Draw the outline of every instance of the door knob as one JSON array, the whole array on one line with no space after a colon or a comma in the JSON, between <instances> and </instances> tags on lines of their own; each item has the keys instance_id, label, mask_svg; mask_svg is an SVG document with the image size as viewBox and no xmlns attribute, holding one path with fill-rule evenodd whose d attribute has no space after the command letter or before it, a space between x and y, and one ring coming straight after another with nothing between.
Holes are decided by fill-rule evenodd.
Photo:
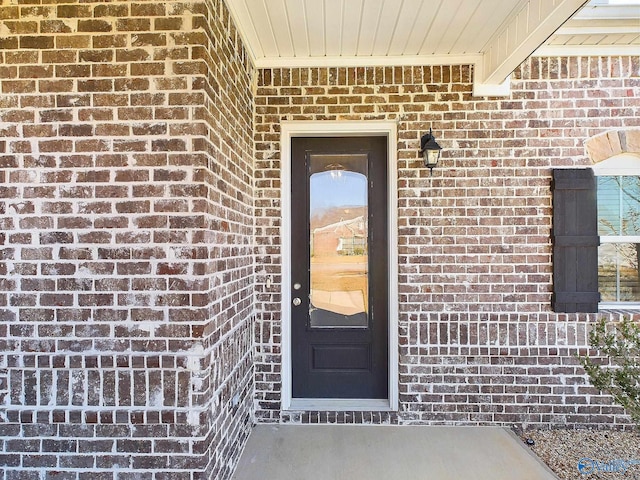
<instances>
[{"instance_id":1,"label":"door knob","mask_svg":"<svg viewBox=\"0 0 640 480\"><path fill-rule=\"evenodd\" d=\"M297 297L295 297L292 302L294 306L299 306L301 303L301 299Z\"/></svg>"}]
</instances>

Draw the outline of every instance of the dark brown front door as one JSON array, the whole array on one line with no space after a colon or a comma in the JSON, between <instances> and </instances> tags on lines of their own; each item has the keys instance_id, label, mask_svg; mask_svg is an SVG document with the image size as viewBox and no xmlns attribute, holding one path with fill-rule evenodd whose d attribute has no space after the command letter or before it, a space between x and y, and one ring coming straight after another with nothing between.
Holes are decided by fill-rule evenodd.
<instances>
[{"instance_id":1,"label":"dark brown front door","mask_svg":"<svg viewBox=\"0 0 640 480\"><path fill-rule=\"evenodd\" d=\"M292 138L292 259L292 282L290 286L292 300L292 398L335 398L388 399L388 268L387 137Z\"/></svg>"}]
</instances>

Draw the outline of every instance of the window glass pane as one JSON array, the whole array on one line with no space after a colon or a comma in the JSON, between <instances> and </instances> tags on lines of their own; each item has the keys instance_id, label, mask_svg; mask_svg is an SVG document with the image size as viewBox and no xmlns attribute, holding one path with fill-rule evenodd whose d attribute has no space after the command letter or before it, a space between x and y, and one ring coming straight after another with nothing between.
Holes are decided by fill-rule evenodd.
<instances>
[{"instance_id":1,"label":"window glass pane","mask_svg":"<svg viewBox=\"0 0 640 480\"><path fill-rule=\"evenodd\" d=\"M634 176L622 176L620 181L621 187L622 219L622 235L640 235L640 177Z\"/></svg>"},{"instance_id":2,"label":"window glass pane","mask_svg":"<svg viewBox=\"0 0 640 480\"><path fill-rule=\"evenodd\" d=\"M599 290L602 302L635 302L640 301L640 282L638 266L640 251L640 243L604 243L598 248L599 266L598 272L599 282Z\"/></svg>"},{"instance_id":3,"label":"window glass pane","mask_svg":"<svg viewBox=\"0 0 640 480\"><path fill-rule=\"evenodd\" d=\"M367 327L369 290L368 267L368 224L367 155L363 154L348 155L312 155L310 159L310 280L311 287L310 300L310 323L312 327L326 328L349 327Z\"/></svg>"},{"instance_id":4,"label":"window glass pane","mask_svg":"<svg viewBox=\"0 0 640 480\"><path fill-rule=\"evenodd\" d=\"M597 179L598 224L598 234L602 236L620 235L620 214L621 210L620 203L620 177L600 176Z\"/></svg>"}]
</instances>

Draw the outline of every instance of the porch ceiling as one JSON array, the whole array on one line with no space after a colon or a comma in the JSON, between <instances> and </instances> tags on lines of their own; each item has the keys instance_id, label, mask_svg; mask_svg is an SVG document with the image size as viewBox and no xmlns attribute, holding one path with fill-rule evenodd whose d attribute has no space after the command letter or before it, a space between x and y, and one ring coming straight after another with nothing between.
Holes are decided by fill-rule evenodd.
<instances>
[{"instance_id":1,"label":"porch ceiling","mask_svg":"<svg viewBox=\"0 0 640 480\"><path fill-rule=\"evenodd\" d=\"M566 33L557 30L585 4L588 0L225 0L256 67L417 65L452 64L475 64L474 92L478 95L494 95L509 92L505 80L517 66L547 41L555 48L561 45L590 45L596 41L603 45L615 40L617 45L638 46L640 6L623 7L608 5L606 0L591 0L585 12L575 17ZM604 11L610 11L615 18L599 19ZM599 28L599 37L594 37L588 29Z\"/></svg>"},{"instance_id":2,"label":"porch ceiling","mask_svg":"<svg viewBox=\"0 0 640 480\"><path fill-rule=\"evenodd\" d=\"M582 54L613 55L640 55L640 2L625 4L609 3L610 0L592 0L561 27L536 53L543 55L578 55Z\"/></svg>"}]
</instances>

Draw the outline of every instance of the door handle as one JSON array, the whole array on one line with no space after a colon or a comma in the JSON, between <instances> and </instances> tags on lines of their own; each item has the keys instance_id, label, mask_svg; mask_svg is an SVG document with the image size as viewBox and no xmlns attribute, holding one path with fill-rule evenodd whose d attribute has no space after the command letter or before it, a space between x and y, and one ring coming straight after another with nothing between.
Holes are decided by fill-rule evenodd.
<instances>
[{"instance_id":1,"label":"door handle","mask_svg":"<svg viewBox=\"0 0 640 480\"><path fill-rule=\"evenodd\" d=\"M294 306L297 306L301 305L301 299L299 297L295 297L292 302Z\"/></svg>"}]
</instances>

